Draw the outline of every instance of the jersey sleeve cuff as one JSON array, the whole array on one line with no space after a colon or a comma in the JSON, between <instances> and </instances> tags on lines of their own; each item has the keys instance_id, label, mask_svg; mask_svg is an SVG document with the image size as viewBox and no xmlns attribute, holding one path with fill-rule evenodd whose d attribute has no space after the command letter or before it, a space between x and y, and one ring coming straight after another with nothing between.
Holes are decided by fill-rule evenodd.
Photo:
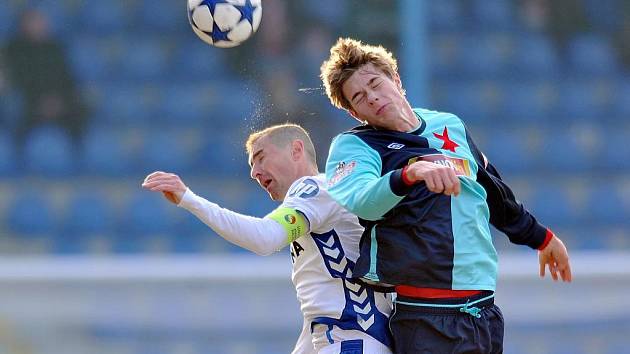
<instances>
[{"instance_id":1,"label":"jersey sleeve cuff","mask_svg":"<svg viewBox=\"0 0 630 354\"><path fill-rule=\"evenodd\" d=\"M412 183L404 176L404 174L406 167L405 168L394 170L390 175L390 187L393 193L399 196L404 196L408 194L414 187Z\"/></svg>"},{"instance_id":2,"label":"jersey sleeve cuff","mask_svg":"<svg viewBox=\"0 0 630 354\"><path fill-rule=\"evenodd\" d=\"M545 238L543 242L537 249L541 251L544 250L551 240L553 238L554 234L549 228L546 229Z\"/></svg>"}]
</instances>

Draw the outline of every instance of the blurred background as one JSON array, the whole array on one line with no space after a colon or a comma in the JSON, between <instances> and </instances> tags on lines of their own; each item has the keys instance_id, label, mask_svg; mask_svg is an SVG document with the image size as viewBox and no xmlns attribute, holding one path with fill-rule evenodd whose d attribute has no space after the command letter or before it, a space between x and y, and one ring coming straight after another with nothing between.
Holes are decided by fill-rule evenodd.
<instances>
[{"instance_id":1,"label":"blurred background","mask_svg":"<svg viewBox=\"0 0 630 354\"><path fill-rule=\"evenodd\" d=\"M504 235L496 234L501 276L497 301L506 314L506 353L624 353L630 328L626 295L630 290L630 42L630 0L263 0L263 20L256 35L235 49L215 49L196 38L187 21L185 1L166 0L84 1L78 0L0 1L0 318L0 353L127 353L132 354L289 353L302 325L290 278L289 251L261 259L222 240L193 217L139 186L146 175L154 170L175 171L198 194L238 212L262 216L276 206L250 179L243 143L248 134L267 125L289 121L301 124L312 133L322 170L331 138L355 122L328 103L318 77L319 67L338 36L350 36L391 49L399 59L402 78L413 106L455 113L466 122L477 143L530 210L564 240L573 256L575 282L569 285L537 279L537 257L534 251L507 243Z\"/></svg>"}]
</instances>

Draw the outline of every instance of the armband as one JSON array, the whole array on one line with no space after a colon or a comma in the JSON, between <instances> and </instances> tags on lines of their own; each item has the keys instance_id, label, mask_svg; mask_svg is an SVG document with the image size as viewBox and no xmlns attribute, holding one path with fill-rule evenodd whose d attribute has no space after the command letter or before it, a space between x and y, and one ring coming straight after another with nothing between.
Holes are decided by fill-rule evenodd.
<instances>
[{"instance_id":1,"label":"armband","mask_svg":"<svg viewBox=\"0 0 630 354\"><path fill-rule=\"evenodd\" d=\"M267 217L279 223L285 230L287 234L287 239L289 243L304 235L308 232L308 225L305 217L301 213L296 210L291 208L282 207L276 209L266 216Z\"/></svg>"}]
</instances>

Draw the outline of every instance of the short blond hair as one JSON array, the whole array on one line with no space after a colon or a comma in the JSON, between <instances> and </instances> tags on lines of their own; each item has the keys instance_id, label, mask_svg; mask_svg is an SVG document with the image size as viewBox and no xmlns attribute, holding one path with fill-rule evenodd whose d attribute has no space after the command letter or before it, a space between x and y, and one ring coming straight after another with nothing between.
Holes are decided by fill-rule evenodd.
<instances>
[{"instance_id":1,"label":"short blond hair","mask_svg":"<svg viewBox=\"0 0 630 354\"><path fill-rule=\"evenodd\" d=\"M360 41L349 38L339 38L335 44L330 50L330 55L329 59L323 62L320 69L321 73L320 76L326 89L326 93L332 104L338 108L342 108L347 110L351 109L351 104L344 96L342 90L342 86L355 71L364 65L371 63L377 68L381 70L388 76L393 79L398 72L398 64L392 53L383 47L365 44Z\"/></svg>"},{"instance_id":2,"label":"short blond hair","mask_svg":"<svg viewBox=\"0 0 630 354\"><path fill-rule=\"evenodd\" d=\"M275 125L250 134L245 144L246 151L248 155L251 155L253 149L253 145L261 138L266 138L278 147L285 147L293 141L297 139L303 141L306 154L312 163L316 164L316 154L314 146L309 134L306 130L297 124L289 123L285 123L283 124Z\"/></svg>"}]
</instances>

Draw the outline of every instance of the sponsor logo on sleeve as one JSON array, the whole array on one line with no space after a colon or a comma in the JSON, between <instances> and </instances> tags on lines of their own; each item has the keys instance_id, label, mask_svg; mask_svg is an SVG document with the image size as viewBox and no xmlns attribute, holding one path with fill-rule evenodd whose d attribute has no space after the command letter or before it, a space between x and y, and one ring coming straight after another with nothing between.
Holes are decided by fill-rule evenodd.
<instances>
[{"instance_id":1,"label":"sponsor logo on sleeve","mask_svg":"<svg viewBox=\"0 0 630 354\"><path fill-rule=\"evenodd\" d=\"M286 214L284 217L285 221L290 224L295 224L297 220L295 216L290 214Z\"/></svg>"},{"instance_id":2,"label":"sponsor logo on sleeve","mask_svg":"<svg viewBox=\"0 0 630 354\"><path fill-rule=\"evenodd\" d=\"M319 192L319 188L317 184L314 180L309 179L305 179L298 184L290 190L288 195L291 197L295 197L296 196L304 199L308 198L313 197Z\"/></svg>"},{"instance_id":3,"label":"sponsor logo on sleeve","mask_svg":"<svg viewBox=\"0 0 630 354\"><path fill-rule=\"evenodd\" d=\"M356 165L356 161L353 160L347 163L342 161L338 163L337 167L335 168L335 172L331 179L328 182L328 188L333 186L346 177L351 174L354 169Z\"/></svg>"}]
</instances>

